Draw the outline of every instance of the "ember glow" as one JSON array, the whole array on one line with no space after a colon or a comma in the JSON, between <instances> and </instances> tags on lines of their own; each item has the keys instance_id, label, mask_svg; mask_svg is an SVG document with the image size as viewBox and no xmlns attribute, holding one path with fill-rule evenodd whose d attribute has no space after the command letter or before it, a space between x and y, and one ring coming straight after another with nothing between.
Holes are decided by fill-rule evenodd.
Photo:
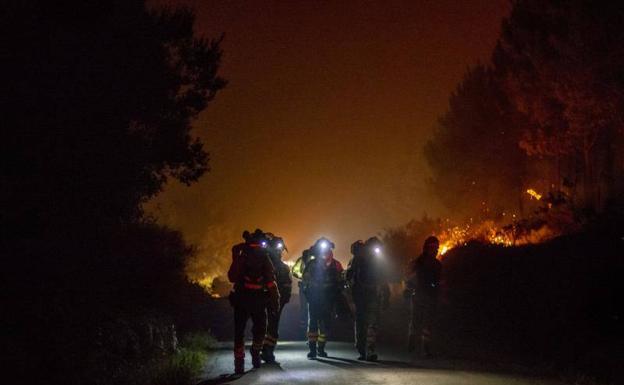
<instances>
[{"instance_id":1,"label":"ember glow","mask_svg":"<svg viewBox=\"0 0 624 385\"><path fill-rule=\"evenodd\" d=\"M538 193L533 189L529 189L525 192L531 196L531 198L535 198L537 200L541 200L542 196L542 195Z\"/></svg>"}]
</instances>

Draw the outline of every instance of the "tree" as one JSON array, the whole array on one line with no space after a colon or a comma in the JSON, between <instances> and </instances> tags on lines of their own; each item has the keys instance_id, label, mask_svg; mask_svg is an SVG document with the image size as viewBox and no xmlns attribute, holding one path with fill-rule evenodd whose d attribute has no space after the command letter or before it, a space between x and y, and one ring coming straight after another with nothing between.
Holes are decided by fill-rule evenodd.
<instances>
[{"instance_id":1,"label":"tree","mask_svg":"<svg viewBox=\"0 0 624 385\"><path fill-rule=\"evenodd\" d=\"M201 141L191 134L191 123L226 83L218 74L221 54L220 41L196 37L193 32L194 14L187 9L148 10L143 0L120 0L93 2L63 0L56 2L34 1L12 2L3 7L2 24L10 56L4 58L3 129L0 142L2 182L0 191L3 267L0 279L4 282L6 326L3 337L12 360L6 367L28 375L30 382L73 384L113 382L119 373L109 368L101 372L111 378L97 378L92 371L114 355L124 366L137 357L121 355L101 344L106 320L123 325L156 316L168 316L182 323L189 310L206 298L198 286L187 282L183 267L193 252L179 233L149 223L142 215L141 203L158 193L170 177L190 185L208 170L208 156Z\"/></svg>"},{"instance_id":2,"label":"tree","mask_svg":"<svg viewBox=\"0 0 624 385\"><path fill-rule=\"evenodd\" d=\"M509 103L494 73L485 66L479 65L469 70L450 98L448 110L439 120L432 137L424 146L424 153L433 174L431 182L433 191L454 214L455 218L499 215L506 211L520 210L519 197L523 188L526 166L523 153L518 146L518 126L517 113Z\"/></svg>"},{"instance_id":3,"label":"tree","mask_svg":"<svg viewBox=\"0 0 624 385\"><path fill-rule=\"evenodd\" d=\"M553 159L560 172L555 185L560 186L562 179L574 181L579 172L583 187L582 205L593 210L600 209L604 202L618 195L615 181L622 171L616 159L622 135L624 98L624 57L624 33L621 28L621 22L624 18L624 6L615 2L578 0L568 2L524 0L515 2L509 18L503 23L503 31L494 55L494 61L497 71L504 78L509 98L519 111L523 112L531 124L525 127L520 144L528 155ZM606 194L600 192L601 182L607 180Z\"/></svg>"},{"instance_id":4,"label":"tree","mask_svg":"<svg viewBox=\"0 0 624 385\"><path fill-rule=\"evenodd\" d=\"M10 7L7 15L15 21L9 40L13 54L9 63L13 71L5 86L15 107L9 112L4 125L3 155L8 159L3 165L2 206L9 209L5 219L22 224L25 217L31 230L37 217L40 232L60 226L128 222L141 217L141 203L158 193L169 176L188 184L197 180L208 168L208 156L201 141L191 135L191 122L226 83L217 73L221 56L220 39L210 41L193 35L194 16L188 9L147 10L143 0L120 0L104 2L54 2L34 1Z\"/></svg>"}]
</instances>

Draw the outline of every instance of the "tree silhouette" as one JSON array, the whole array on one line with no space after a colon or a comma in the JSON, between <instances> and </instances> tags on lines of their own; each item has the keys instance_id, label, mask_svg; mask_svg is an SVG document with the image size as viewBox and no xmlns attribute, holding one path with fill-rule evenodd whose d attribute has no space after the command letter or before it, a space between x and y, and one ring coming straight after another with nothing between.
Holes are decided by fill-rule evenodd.
<instances>
[{"instance_id":1,"label":"tree silhouette","mask_svg":"<svg viewBox=\"0 0 624 385\"><path fill-rule=\"evenodd\" d=\"M517 113L509 103L504 92L492 71L484 66L476 66L468 71L454 93L450 97L448 110L439 120L432 137L424 147L424 153L433 173L432 183L433 191L445 205L453 210L455 218L466 217L478 217L482 215L494 215L483 210L494 210L499 214L507 210L520 210L518 197L525 181L526 166L523 154L518 146L518 128Z\"/></svg>"},{"instance_id":2,"label":"tree silhouette","mask_svg":"<svg viewBox=\"0 0 624 385\"><path fill-rule=\"evenodd\" d=\"M9 158L3 170L5 188L2 193L3 205L21 210L8 217L19 222L25 208L29 214L29 226L36 212L44 229L74 223L129 222L140 217L140 204L160 191L169 176L188 184L198 179L208 168L208 156L201 141L191 135L191 122L226 83L217 74L221 53L218 40L211 41L193 36L193 13L186 9L147 10L143 0L101 2L30 2L10 8L8 16L18 21L11 33L12 66L16 71L5 85L11 96L13 107L4 126L3 154Z\"/></svg>"},{"instance_id":3,"label":"tree silhouette","mask_svg":"<svg viewBox=\"0 0 624 385\"><path fill-rule=\"evenodd\" d=\"M191 123L226 84L218 74L221 55L220 42L194 36L194 15L189 9L148 9L143 0L117 0L96 2L74 1L47 2L43 1L8 2L2 11L4 36L10 56L4 56L2 156L2 187L0 191L3 264L1 279L6 288L3 339L12 354L9 368L30 375L30 382L63 383L114 383L122 368L139 359L118 346L134 344L132 337L146 325L158 327L161 318L188 326L198 322L189 318L198 301L206 301L205 293L186 279L183 267L193 251L178 232L148 223L141 210L142 203L159 192L170 177L190 185L208 170L208 156L201 141L192 135ZM119 339L102 332L109 329Z\"/></svg>"},{"instance_id":4,"label":"tree silhouette","mask_svg":"<svg viewBox=\"0 0 624 385\"><path fill-rule=\"evenodd\" d=\"M531 123L525 127L520 144L528 155L550 158L557 163L560 170L558 180L553 182L560 186L563 177L569 180L582 179L582 205L593 210L600 209L606 201L614 199L620 189L615 182L622 169L615 158L622 143L622 108L624 104L624 75L622 54L624 47L621 23L624 17L624 6L613 2L577 0L568 2L523 0L515 3L511 15L503 24L503 32L494 56L495 65L506 81L509 96L516 107L524 113ZM606 186L601 194L600 189L606 180Z\"/></svg>"}]
</instances>

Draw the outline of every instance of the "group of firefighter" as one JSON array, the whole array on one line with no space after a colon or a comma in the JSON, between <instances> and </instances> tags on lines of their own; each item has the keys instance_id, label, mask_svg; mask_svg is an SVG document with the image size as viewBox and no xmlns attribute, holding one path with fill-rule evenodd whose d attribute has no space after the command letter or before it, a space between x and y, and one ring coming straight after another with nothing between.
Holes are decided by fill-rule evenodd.
<instances>
[{"instance_id":1,"label":"group of firefighter","mask_svg":"<svg viewBox=\"0 0 624 385\"><path fill-rule=\"evenodd\" d=\"M327 357L326 345L328 333L334 313L341 307L348 307L342 290L350 287L355 307L355 344L360 360L377 361L376 343L381 312L389 306L390 295L388 265L383 253L383 244L376 236L364 241L358 240L351 245L352 257L346 270L333 254L335 244L323 236L301 254L293 266L292 275L299 280L299 290L303 319L307 319L308 358ZM278 326L283 308L290 300L292 289L291 269L282 259L282 253L287 250L284 240L279 236L257 229L252 233L245 231L243 235L244 241L232 247L232 262L227 276L234 286L229 298L234 311L234 359L235 373L245 373L245 329L248 319L252 320L252 341L250 352L253 368L260 368L262 360L268 363L275 362L274 350L278 340ZM411 299L411 317L408 332L408 351L414 351L420 345L420 353L425 357L430 356L431 329L438 298L441 266L437 259L439 240L432 236L425 240L422 254L410 261L405 276L404 297Z\"/></svg>"}]
</instances>

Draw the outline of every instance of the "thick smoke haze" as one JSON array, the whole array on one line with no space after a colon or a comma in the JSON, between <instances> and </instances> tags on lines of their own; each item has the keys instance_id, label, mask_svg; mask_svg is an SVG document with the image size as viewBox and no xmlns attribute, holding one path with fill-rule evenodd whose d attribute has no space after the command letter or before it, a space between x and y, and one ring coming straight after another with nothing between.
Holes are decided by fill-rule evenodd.
<instances>
[{"instance_id":1,"label":"thick smoke haze","mask_svg":"<svg viewBox=\"0 0 624 385\"><path fill-rule=\"evenodd\" d=\"M230 245L239 241L242 230L260 228L283 236L291 253L285 257L294 259L321 234L335 240L337 258L346 263L350 242L377 234L385 228L399 225L423 214L448 215L425 183L429 173L421 151L439 115L447 108L449 96L470 65L488 61L509 6L508 1L445 1L336 2L152 1L152 5L187 5L195 9L197 33L217 38L224 32L222 74L230 83L193 125L211 153L211 171L189 188L173 183L156 199L148 204L148 210L163 222L181 230L187 239L199 247L198 257L188 269L192 278L211 277L227 267Z\"/></svg>"}]
</instances>

